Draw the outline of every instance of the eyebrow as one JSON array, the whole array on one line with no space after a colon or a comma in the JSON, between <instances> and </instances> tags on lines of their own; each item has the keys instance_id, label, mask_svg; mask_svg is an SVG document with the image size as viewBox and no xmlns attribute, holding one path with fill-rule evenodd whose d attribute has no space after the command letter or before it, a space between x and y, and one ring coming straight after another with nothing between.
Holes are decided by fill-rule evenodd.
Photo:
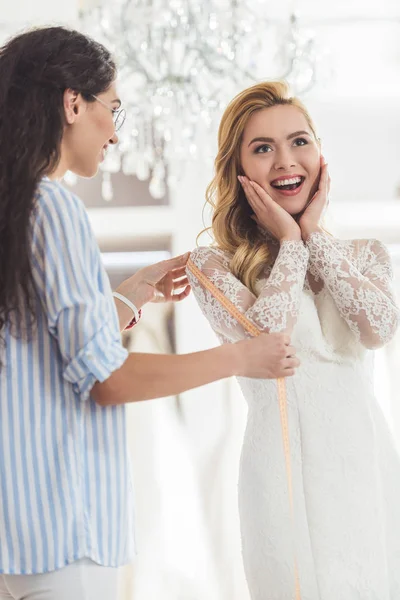
<instances>
[{"instance_id":1,"label":"eyebrow","mask_svg":"<svg viewBox=\"0 0 400 600\"><path fill-rule=\"evenodd\" d=\"M257 137L252 140L248 145L249 146L255 142L268 142L273 143L276 141L272 138L266 137ZM296 132L289 134L286 139L289 140L300 135L306 135L310 137L309 133L305 131L296 131Z\"/></svg>"}]
</instances>

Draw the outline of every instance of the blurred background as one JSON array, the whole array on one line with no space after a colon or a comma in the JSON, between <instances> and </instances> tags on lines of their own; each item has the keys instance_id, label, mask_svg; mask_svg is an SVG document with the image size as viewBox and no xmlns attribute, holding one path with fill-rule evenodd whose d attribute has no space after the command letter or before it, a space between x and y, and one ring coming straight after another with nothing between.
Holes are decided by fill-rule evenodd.
<instances>
[{"instance_id":1,"label":"blurred background","mask_svg":"<svg viewBox=\"0 0 400 600\"><path fill-rule=\"evenodd\" d=\"M197 234L210 222L208 210L203 211L205 189L212 176L218 121L227 102L240 90L260 79L286 78L309 109L317 126L333 181L327 227L337 238L374 237L388 244L395 268L395 283L400 297L400 3L396 0L283 0L279 3L261 0L74 0L65 3L55 0L0 0L0 41L30 25L69 24L105 42L116 55L120 68L119 90L127 113L118 148L108 156L95 180L77 180L69 172L65 182L85 201L113 287L139 267L194 248ZM138 555L136 562L122 569L120 600L249 600L241 561L237 498L238 464L247 408L234 381L224 381L182 395L128 407L128 425L135 484ZM178 306L149 305L138 328L124 336L124 344L132 350L156 352L192 351L216 345L216 340L192 297ZM398 442L400 438L400 334L376 355L375 383L378 398ZM209 244L207 234L200 243Z\"/></svg>"}]
</instances>

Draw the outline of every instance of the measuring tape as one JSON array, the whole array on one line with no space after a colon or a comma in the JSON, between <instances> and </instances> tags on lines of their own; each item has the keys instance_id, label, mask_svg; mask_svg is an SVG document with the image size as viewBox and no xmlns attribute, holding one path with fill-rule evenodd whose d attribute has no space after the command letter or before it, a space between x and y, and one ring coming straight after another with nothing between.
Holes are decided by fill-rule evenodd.
<instances>
[{"instance_id":1,"label":"measuring tape","mask_svg":"<svg viewBox=\"0 0 400 600\"><path fill-rule=\"evenodd\" d=\"M287 478L288 493L293 530L294 532L294 511L293 488L289 434L288 424L286 387L284 377L277 380L277 386L283 443L285 459ZM244 328L250 334L255 337L261 333L257 327L241 313L237 307L208 279L200 269L189 259L187 263L187 268L196 278L223 306ZM295 577L295 600L301 600L300 586L296 554L294 559Z\"/></svg>"}]
</instances>

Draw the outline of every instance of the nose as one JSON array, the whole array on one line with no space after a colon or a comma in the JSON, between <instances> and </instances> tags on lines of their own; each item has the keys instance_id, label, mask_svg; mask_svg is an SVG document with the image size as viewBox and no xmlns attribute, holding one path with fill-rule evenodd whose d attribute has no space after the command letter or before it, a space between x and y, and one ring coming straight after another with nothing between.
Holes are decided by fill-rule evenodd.
<instances>
[{"instance_id":1,"label":"nose","mask_svg":"<svg viewBox=\"0 0 400 600\"><path fill-rule=\"evenodd\" d=\"M275 166L274 164L276 170L286 170L292 167L296 167L296 162L290 148L281 148L276 150L275 159Z\"/></svg>"},{"instance_id":2,"label":"nose","mask_svg":"<svg viewBox=\"0 0 400 600\"><path fill-rule=\"evenodd\" d=\"M109 140L109 143L114 145L117 144L118 140L118 137L115 131L113 135Z\"/></svg>"}]
</instances>

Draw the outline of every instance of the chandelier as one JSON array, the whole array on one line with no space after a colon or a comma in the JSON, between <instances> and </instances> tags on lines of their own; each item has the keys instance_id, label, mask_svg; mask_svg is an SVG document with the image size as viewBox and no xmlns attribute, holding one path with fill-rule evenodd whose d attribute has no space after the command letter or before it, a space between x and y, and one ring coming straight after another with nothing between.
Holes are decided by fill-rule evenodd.
<instances>
[{"instance_id":1,"label":"chandelier","mask_svg":"<svg viewBox=\"0 0 400 600\"><path fill-rule=\"evenodd\" d=\"M160 199L177 184L189 160L211 160L215 143L217 124L223 110L232 97L245 87L260 80L273 78L286 79L298 95L306 92L314 85L316 77L316 49L313 35L302 30L295 15L289 15L286 21L273 21L266 15L265 0L150 0L115 0L81 13L81 29L105 44L114 53L119 69L118 89L128 116L120 132L118 146L110 147L102 165L102 194L105 201L113 198L111 174L122 171L125 175L134 175L141 181L149 180L149 192L154 199ZM73 175L68 173L69 183L73 183Z\"/></svg>"}]
</instances>

